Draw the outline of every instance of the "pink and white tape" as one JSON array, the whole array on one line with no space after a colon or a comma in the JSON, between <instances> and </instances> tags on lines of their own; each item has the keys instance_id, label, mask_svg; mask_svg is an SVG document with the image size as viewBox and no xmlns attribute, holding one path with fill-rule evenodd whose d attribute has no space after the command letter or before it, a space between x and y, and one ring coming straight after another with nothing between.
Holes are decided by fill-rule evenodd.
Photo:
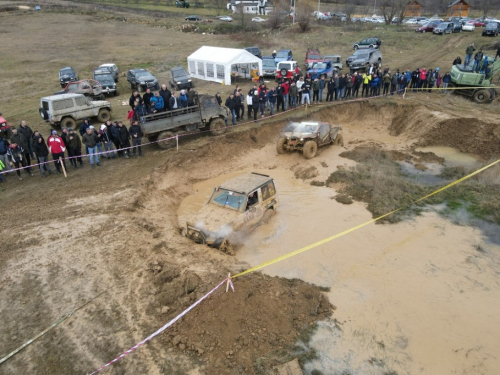
<instances>
[{"instance_id":1,"label":"pink and white tape","mask_svg":"<svg viewBox=\"0 0 500 375\"><path fill-rule=\"evenodd\" d=\"M111 361L95 370L89 375L93 375L99 372L121 359L135 350L171 326L190 311L213 293L222 285L226 282L229 281L234 292L234 288L231 281L230 277L227 277L222 281L210 291L185 310L159 329L149 336L126 351Z\"/></svg>"}]
</instances>

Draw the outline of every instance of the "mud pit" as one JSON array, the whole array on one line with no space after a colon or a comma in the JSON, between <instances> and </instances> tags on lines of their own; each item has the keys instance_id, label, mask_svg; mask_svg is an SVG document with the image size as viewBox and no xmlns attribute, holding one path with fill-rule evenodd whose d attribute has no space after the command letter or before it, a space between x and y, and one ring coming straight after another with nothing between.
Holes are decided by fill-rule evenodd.
<instances>
[{"instance_id":1,"label":"mud pit","mask_svg":"<svg viewBox=\"0 0 500 375\"><path fill-rule=\"evenodd\" d=\"M37 205L24 203L37 187L18 184L19 190L6 193L10 204L6 212L17 231L6 234L3 244L0 286L1 313L6 323L0 326L1 353L8 353L53 322L103 292L101 296L80 310L64 323L2 365L2 373L87 373L118 355L160 327L227 275L296 249L356 225L372 217L362 203L344 205L334 201L335 190L310 185L311 181L325 181L336 168L354 165L354 161L339 157L344 148L332 147L321 149L318 157L307 161L298 153L276 156L274 143L284 122L233 132L219 138L202 138L181 145L181 153L150 150L134 169L122 162L84 181L74 173L63 186L54 182L50 191L43 192ZM234 283L239 297L221 292L171 329L111 367L108 373L195 374L237 374L258 373L290 359L298 332L318 320L323 320L310 342L320 358L305 365L306 372L371 374L398 373L494 373L500 364L498 357L500 328L496 320L500 312L498 283L499 247L487 241L482 232L474 228L454 225L430 210L421 217L395 225L374 225L263 270L267 274L299 279L332 289L322 297L317 288L298 281L289 282L255 274ZM178 214L195 209L210 192L216 179L223 179L235 171L260 171L275 176L281 201L278 213L268 225L257 228L234 257L188 242L178 232ZM441 145L430 141L429 132L438 131L441 118L432 114L432 104L381 102L375 105L363 104L346 105L314 114L313 118L342 124L347 150L367 143L407 153L417 146ZM492 113L480 138L471 139L470 145L454 143L451 135L445 145L466 151L483 150L478 156L486 159L495 155L493 132L500 126ZM398 137L389 134L404 113L409 119ZM244 336L257 336L258 347L246 350ZM331 319L326 296L337 309ZM112 192L102 191L103 180L113 187ZM324 299L317 316L309 314ZM280 331L280 322L290 324L287 332ZM412 123L427 117L427 126ZM270 305L259 309L265 296ZM256 304L245 308L236 301ZM282 308L272 302L279 295ZM210 350L210 341L222 343ZM220 307L233 303L228 310Z\"/></svg>"}]
</instances>

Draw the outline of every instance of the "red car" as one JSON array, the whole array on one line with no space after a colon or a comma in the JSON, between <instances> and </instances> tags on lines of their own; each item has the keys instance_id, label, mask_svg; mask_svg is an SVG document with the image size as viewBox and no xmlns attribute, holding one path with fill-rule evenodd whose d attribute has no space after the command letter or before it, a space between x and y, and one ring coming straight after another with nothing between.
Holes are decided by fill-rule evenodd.
<instances>
[{"instance_id":1,"label":"red car","mask_svg":"<svg viewBox=\"0 0 500 375\"><path fill-rule=\"evenodd\" d=\"M433 32L433 31L439 24L435 22L429 22L414 30L417 32L423 33L428 32Z\"/></svg>"},{"instance_id":2,"label":"red car","mask_svg":"<svg viewBox=\"0 0 500 375\"><path fill-rule=\"evenodd\" d=\"M8 139L10 138L11 134L11 129L7 121L3 118L1 112L0 114L0 136L4 137Z\"/></svg>"},{"instance_id":3,"label":"red car","mask_svg":"<svg viewBox=\"0 0 500 375\"><path fill-rule=\"evenodd\" d=\"M484 21L480 20L473 20L474 22L474 26L477 27L485 27L486 25L486 23Z\"/></svg>"},{"instance_id":4,"label":"red car","mask_svg":"<svg viewBox=\"0 0 500 375\"><path fill-rule=\"evenodd\" d=\"M305 63L306 69L311 67L312 66L314 62L318 62L322 61L321 54L320 56L320 51L317 49L310 49L306 51Z\"/></svg>"}]
</instances>

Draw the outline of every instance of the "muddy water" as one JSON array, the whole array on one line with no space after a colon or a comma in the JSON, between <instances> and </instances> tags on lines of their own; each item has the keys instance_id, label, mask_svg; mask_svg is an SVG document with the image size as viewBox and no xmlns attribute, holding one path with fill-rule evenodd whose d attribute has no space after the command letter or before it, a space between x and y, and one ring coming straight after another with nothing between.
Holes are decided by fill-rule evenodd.
<instances>
[{"instance_id":1,"label":"muddy water","mask_svg":"<svg viewBox=\"0 0 500 375\"><path fill-rule=\"evenodd\" d=\"M471 154L461 152L457 149L452 147L438 146L431 146L427 147L416 148L416 151L427 152L431 152L437 155L437 156L445 158L445 165L451 167L458 166L462 166L468 168L474 168L478 167L481 163L477 157Z\"/></svg>"},{"instance_id":2,"label":"muddy water","mask_svg":"<svg viewBox=\"0 0 500 375\"><path fill-rule=\"evenodd\" d=\"M306 365L307 374L316 368L326 374L346 373L359 374L385 374L393 371L399 374L449 374L453 373L496 374L500 365L500 325L497 318L500 313L500 292L498 276L500 247L486 241L481 232L473 228L454 225L431 211L414 220L394 225L371 225L302 254L265 268L264 273L291 278L295 277L330 288L329 299L337 308L332 320L323 322L311 341L321 358ZM372 217L361 204L343 205L330 198L336 194L332 189L311 186L295 178L290 170L273 169L257 171L272 175L276 180L280 203L277 214L268 225L257 227L236 254L237 258L253 266L302 247L366 221ZM205 181L195 185L196 194L184 201L179 210L181 216L194 211L206 201L215 185L235 174Z\"/></svg>"}]
</instances>

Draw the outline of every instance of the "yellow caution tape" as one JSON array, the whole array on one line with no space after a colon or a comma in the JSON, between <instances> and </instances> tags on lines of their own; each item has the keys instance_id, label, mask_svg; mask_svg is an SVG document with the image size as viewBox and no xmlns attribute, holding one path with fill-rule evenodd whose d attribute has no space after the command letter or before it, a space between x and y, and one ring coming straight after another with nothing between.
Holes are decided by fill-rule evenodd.
<instances>
[{"instance_id":1,"label":"yellow caution tape","mask_svg":"<svg viewBox=\"0 0 500 375\"><path fill-rule=\"evenodd\" d=\"M386 217L403 209L407 206L403 206L385 214L339 233L302 248L286 254L246 270L231 277L233 279L258 270L281 261L289 258L326 243L359 229L370 224L378 221ZM457 184L466 180L477 174L482 172L500 162L500 159L477 170L472 173L453 182L425 196L414 201L408 205L409 206L426 199L432 196L452 187Z\"/></svg>"}]
</instances>

